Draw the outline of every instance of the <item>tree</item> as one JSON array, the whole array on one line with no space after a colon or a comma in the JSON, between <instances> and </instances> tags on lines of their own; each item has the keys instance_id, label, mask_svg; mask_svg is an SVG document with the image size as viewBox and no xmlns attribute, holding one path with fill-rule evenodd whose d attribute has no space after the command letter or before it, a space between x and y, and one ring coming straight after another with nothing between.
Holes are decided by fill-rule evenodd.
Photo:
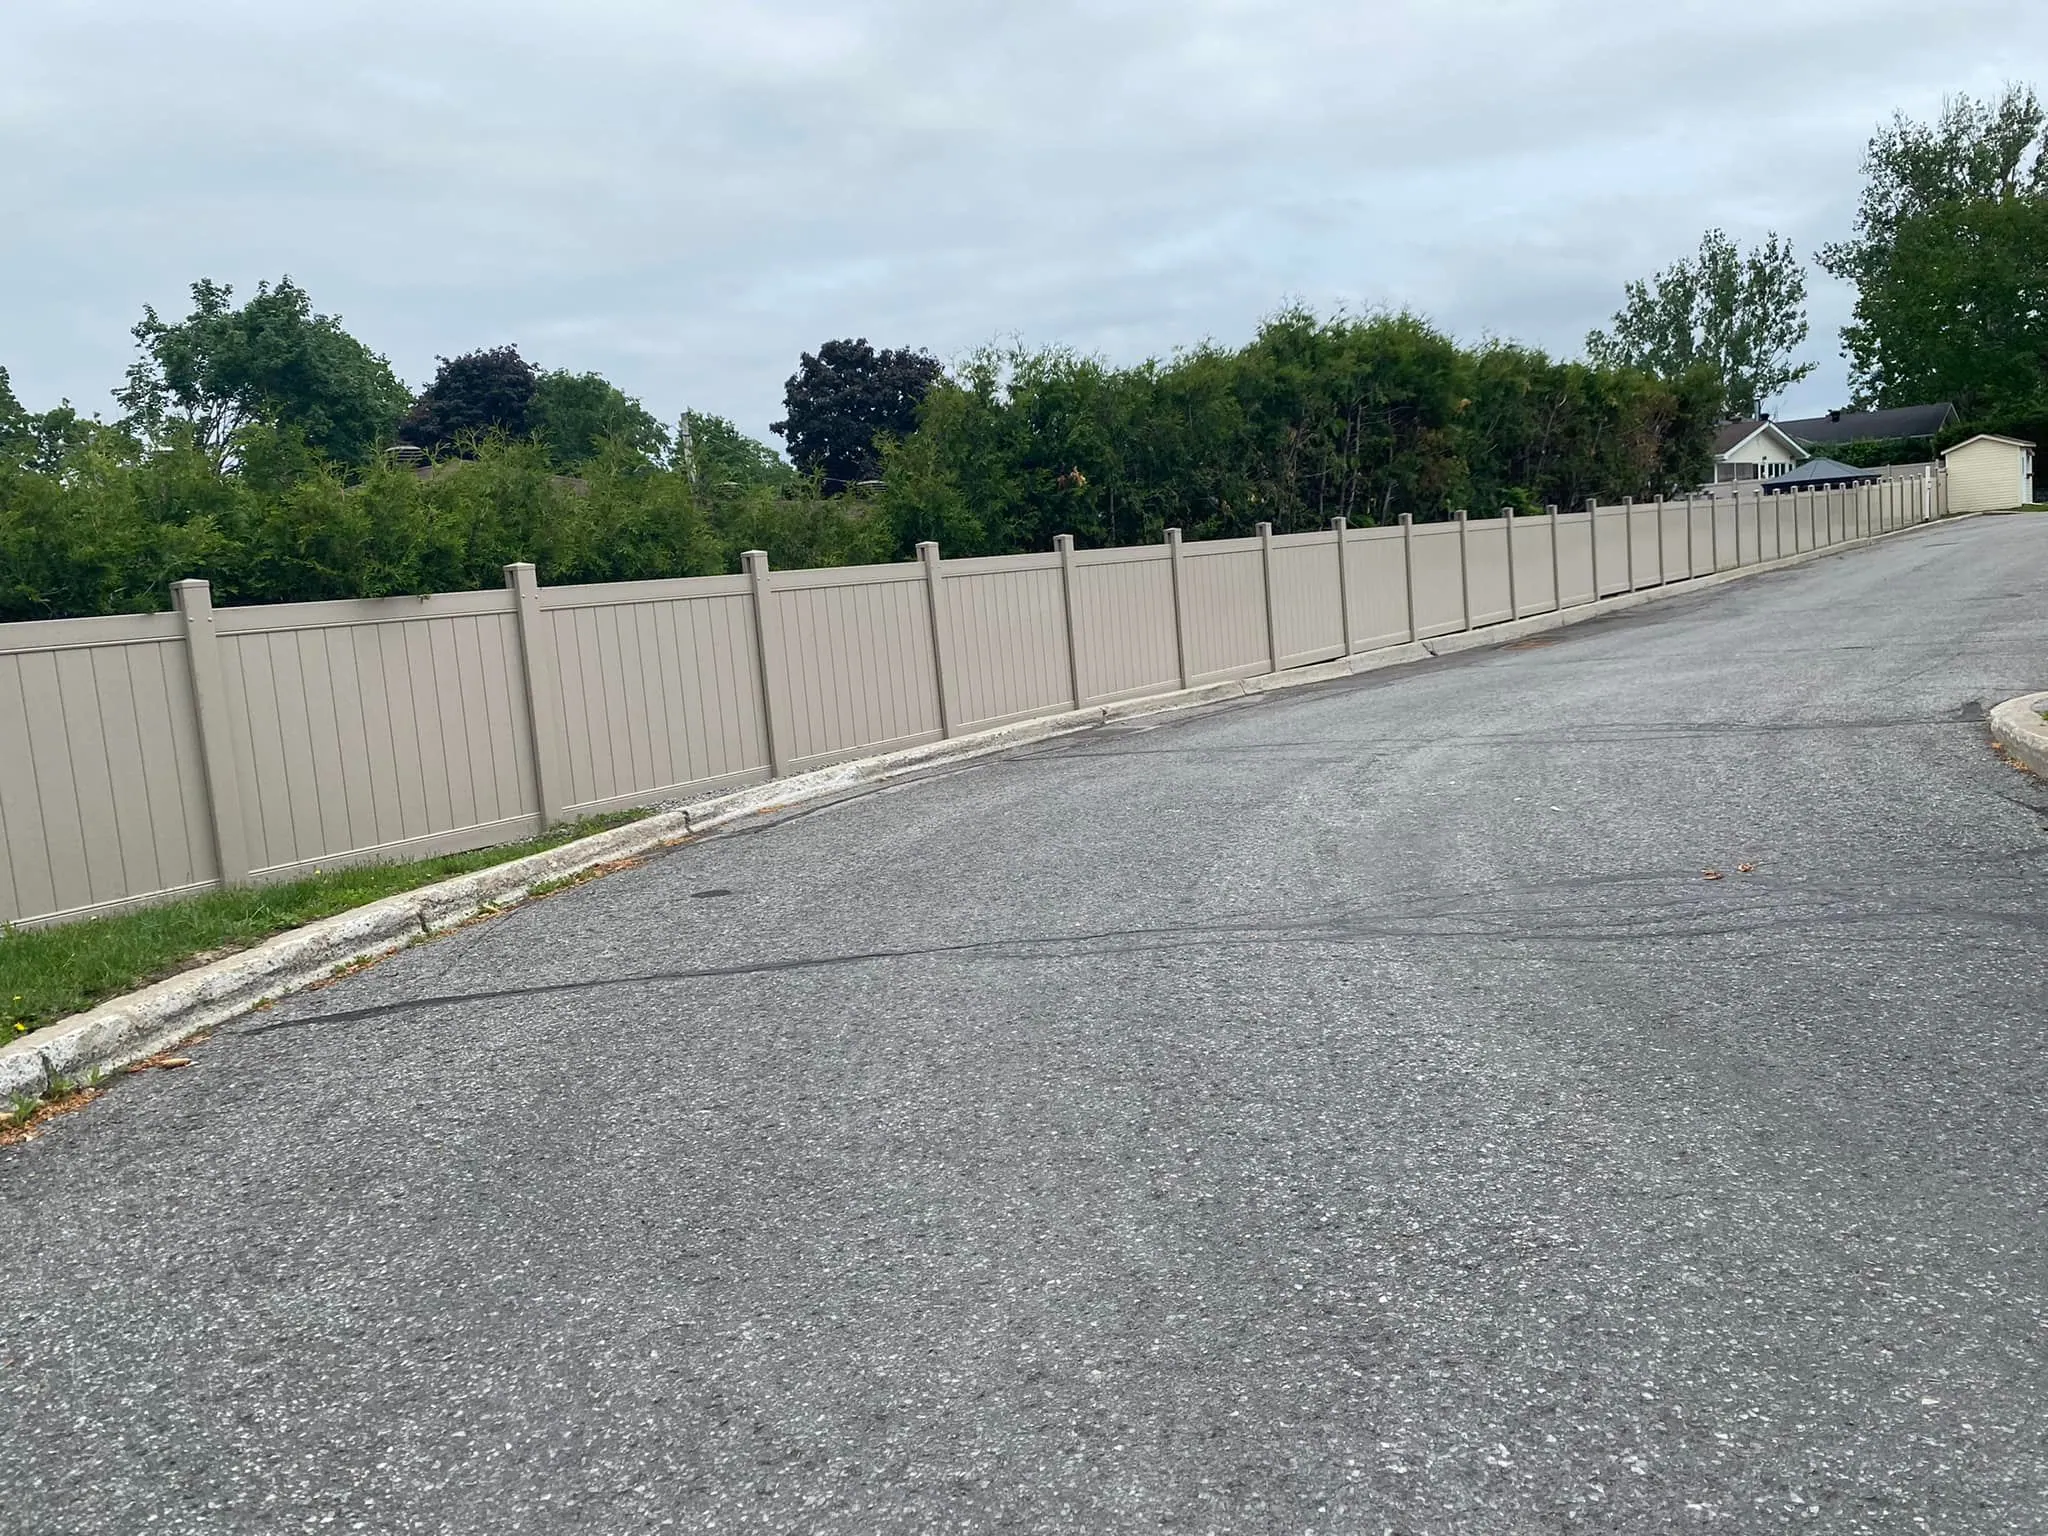
<instances>
[{"instance_id":1,"label":"tree","mask_svg":"<svg viewBox=\"0 0 2048 1536\"><path fill-rule=\"evenodd\" d=\"M0 366L0 465L18 462L31 445L33 438L30 418L12 390L9 373L4 366Z\"/></svg>"},{"instance_id":2,"label":"tree","mask_svg":"<svg viewBox=\"0 0 2048 1536\"><path fill-rule=\"evenodd\" d=\"M918 407L943 370L928 353L906 349L876 351L864 339L828 341L815 354L803 353L798 371L785 382L786 418L770 427L788 442L790 458L802 472L820 474L829 493L878 475L879 439L907 437L916 428Z\"/></svg>"},{"instance_id":3,"label":"tree","mask_svg":"<svg viewBox=\"0 0 2048 1536\"><path fill-rule=\"evenodd\" d=\"M1952 399L1965 416L2023 410L2048 396L2048 140L2048 116L2032 89L2014 84L1995 100L1948 99L1937 121L1924 125L1899 114L1871 140L1864 162L1865 182L1852 239L1825 247L1819 259L1824 270L1857 286L1854 317L1842 334L1857 402L1878 407Z\"/></svg>"},{"instance_id":4,"label":"tree","mask_svg":"<svg viewBox=\"0 0 2048 1536\"><path fill-rule=\"evenodd\" d=\"M232 306L232 288L205 278L192 285L193 310L183 321L167 322L150 306L132 332L142 352L115 396L126 412L123 424L145 441L161 446L172 437L189 438L218 470L234 459L237 434L256 423L293 430L327 457L343 463L364 463L390 434L407 396L386 360L343 330L339 317L313 313L307 293L286 276L273 287L265 282L241 308Z\"/></svg>"},{"instance_id":5,"label":"tree","mask_svg":"<svg viewBox=\"0 0 2048 1536\"><path fill-rule=\"evenodd\" d=\"M530 429L530 411L538 383L537 371L521 357L515 344L441 359L434 382L417 398L398 431L402 441L430 450L441 450L458 443L497 432L513 438L526 438Z\"/></svg>"},{"instance_id":6,"label":"tree","mask_svg":"<svg viewBox=\"0 0 2048 1536\"><path fill-rule=\"evenodd\" d=\"M1705 363L1722 382L1721 414L1732 419L1754 417L1774 395L1813 372L1814 364L1793 365L1791 357L1808 336L1805 274L1790 244L1773 233L1744 255L1719 229L1706 232L1695 260L1682 259L1647 282L1629 282L1624 307L1615 314L1612 331L1590 333L1586 345L1588 357L1601 366L1640 368L1672 380Z\"/></svg>"},{"instance_id":7,"label":"tree","mask_svg":"<svg viewBox=\"0 0 2048 1536\"><path fill-rule=\"evenodd\" d=\"M722 491L767 488L779 491L794 487L797 474L770 447L742 433L730 419L686 409L680 418L675 436L674 463L700 495L715 496Z\"/></svg>"},{"instance_id":8,"label":"tree","mask_svg":"<svg viewBox=\"0 0 2048 1536\"><path fill-rule=\"evenodd\" d=\"M538 375L525 412L532 434L543 442L557 470L573 470L592 461L607 441L651 462L667 452L669 438L664 428L642 405L597 374L555 370Z\"/></svg>"}]
</instances>

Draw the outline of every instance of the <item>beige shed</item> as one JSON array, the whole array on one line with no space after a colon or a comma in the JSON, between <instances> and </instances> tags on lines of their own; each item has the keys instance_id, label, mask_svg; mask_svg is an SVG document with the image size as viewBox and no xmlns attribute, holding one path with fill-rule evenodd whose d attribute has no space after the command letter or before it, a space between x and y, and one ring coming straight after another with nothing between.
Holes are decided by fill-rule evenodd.
<instances>
[{"instance_id":1,"label":"beige shed","mask_svg":"<svg viewBox=\"0 0 2048 1536\"><path fill-rule=\"evenodd\" d=\"M1947 450L1941 457L1948 474L1949 505L1952 512L1977 512L2009 509L2029 503L2033 498L2035 444L1994 434L1980 434Z\"/></svg>"}]
</instances>

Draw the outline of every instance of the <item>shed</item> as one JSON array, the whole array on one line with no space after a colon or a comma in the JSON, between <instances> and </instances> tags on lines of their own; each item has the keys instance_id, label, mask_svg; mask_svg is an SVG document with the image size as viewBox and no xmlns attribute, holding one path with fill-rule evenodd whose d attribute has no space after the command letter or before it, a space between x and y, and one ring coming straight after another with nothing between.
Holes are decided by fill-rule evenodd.
<instances>
[{"instance_id":1,"label":"shed","mask_svg":"<svg viewBox=\"0 0 2048 1536\"><path fill-rule=\"evenodd\" d=\"M1980 434L1948 449L1941 457L1948 474L1949 508L1956 512L2008 510L2031 502L2033 492L2035 444L1995 434Z\"/></svg>"}]
</instances>

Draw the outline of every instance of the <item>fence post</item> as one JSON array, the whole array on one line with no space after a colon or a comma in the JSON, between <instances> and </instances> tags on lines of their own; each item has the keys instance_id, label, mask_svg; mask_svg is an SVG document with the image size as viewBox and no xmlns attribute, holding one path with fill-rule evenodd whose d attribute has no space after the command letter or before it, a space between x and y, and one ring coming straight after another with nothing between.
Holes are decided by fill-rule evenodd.
<instances>
[{"instance_id":1,"label":"fence post","mask_svg":"<svg viewBox=\"0 0 2048 1536\"><path fill-rule=\"evenodd\" d=\"M1332 519L1332 528L1335 533L1343 654L1347 658L1353 654L1353 629L1349 596L1348 555L1348 519L1341 516Z\"/></svg>"},{"instance_id":2,"label":"fence post","mask_svg":"<svg viewBox=\"0 0 2048 1536\"><path fill-rule=\"evenodd\" d=\"M1660 493L1654 499L1654 515L1656 522L1656 534L1655 545L1657 560L1657 585L1661 587L1667 580L1666 535L1666 498Z\"/></svg>"},{"instance_id":3,"label":"fence post","mask_svg":"<svg viewBox=\"0 0 2048 1536\"><path fill-rule=\"evenodd\" d=\"M241 886L248 882L249 864L238 777L236 773L208 581L180 580L171 584L175 605L180 615L197 722L200 751L209 804L213 845L222 886Z\"/></svg>"},{"instance_id":4,"label":"fence post","mask_svg":"<svg viewBox=\"0 0 2048 1536\"><path fill-rule=\"evenodd\" d=\"M763 721L773 777L784 777L790 772L792 741L786 707L774 681L782 670L780 617L773 602L770 565L767 552L756 549L742 553L743 568L749 579L759 666L759 682Z\"/></svg>"},{"instance_id":5,"label":"fence post","mask_svg":"<svg viewBox=\"0 0 2048 1536\"><path fill-rule=\"evenodd\" d=\"M1260 522L1256 526L1260 542L1266 626L1270 662L1269 671L1277 673L1281 667L1281 653L1278 635L1276 591L1276 576L1273 545L1273 530L1270 522Z\"/></svg>"},{"instance_id":6,"label":"fence post","mask_svg":"<svg viewBox=\"0 0 2048 1536\"><path fill-rule=\"evenodd\" d=\"M534 768L535 804L543 830L565 820L567 782L557 751L561 739L556 712L561 698L552 633L545 624L539 604L536 570L531 562L515 562L503 567L504 580L513 604L516 637L522 664L527 721Z\"/></svg>"},{"instance_id":7,"label":"fence post","mask_svg":"<svg viewBox=\"0 0 2048 1536\"><path fill-rule=\"evenodd\" d=\"M1559 545L1558 507L1554 504L1546 504L1545 513L1549 530L1551 563L1553 580L1553 611L1562 611L1563 607L1561 580L1561 559Z\"/></svg>"},{"instance_id":8,"label":"fence post","mask_svg":"<svg viewBox=\"0 0 2048 1536\"><path fill-rule=\"evenodd\" d=\"M1592 603L1597 605L1602 595L1600 572L1597 519L1599 509L1597 497L1588 497L1587 502L1592 589Z\"/></svg>"},{"instance_id":9,"label":"fence post","mask_svg":"<svg viewBox=\"0 0 2048 1536\"><path fill-rule=\"evenodd\" d=\"M1625 558L1626 572L1628 580L1628 590L1632 592L1639 590L1633 554L1634 503L1632 497L1623 497Z\"/></svg>"},{"instance_id":10,"label":"fence post","mask_svg":"<svg viewBox=\"0 0 2048 1536\"><path fill-rule=\"evenodd\" d=\"M1191 682L1184 588L1182 533L1178 526L1165 529L1165 538L1168 550L1174 617L1177 667L1180 687L1184 691L1192 686Z\"/></svg>"},{"instance_id":11,"label":"fence post","mask_svg":"<svg viewBox=\"0 0 2048 1536\"><path fill-rule=\"evenodd\" d=\"M1502 510L1506 551L1511 621L1520 619L1521 615L1515 566L1515 539L1514 532L1516 512L1514 506L1506 506Z\"/></svg>"},{"instance_id":12,"label":"fence post","mask_svg":"<svg viewBox=\"0 0 2048 1536\"><path fill-rule=\"evenodd\" d=\"M948 738L955 735L959 723L953 685L947 666L950 626L943 599L943 576L939 546L935 541L922 541L915 548L925 576L939 715L942 736Z\"/></svg>"},{"instance_id":13,"label":"fence post","mask_svg":"<svg viewBox=\"0 0 2048 1536\"><path fill-rule=\"evenodd\" d=\"M1718 574L1720 569L1718 530L1718 498L1710 493L1707 498L1710 517L1710 558L1713 573Z\"/></svg>"},{"instance_id":14,"label":"fence post","mask_svg":"<svg viewBox=\"0 0 2048 1536\"><path fill-rule=\"evenodd\" d=\"M1683 514L1686 526L1687 580L1691 581L1697 577L1696 560L1696 539L1694 529L1694 495L1688 492L1683 499Z\"/></svg>"},{"instance_id":15,"label":"fence post","mask_svg":"<svg viewBox=\"0 0 2048 1536\"><path fill-rule=\"evenodd\" d=\"M1417 614L1413 546L1413 515L1405 512L1397 515L1402 533L1402 546L1408 634L1409 644L1415 644L1419 638L1419 628Z\"/></svg>"},{"instance_id":16,"label":"fence post","mask_svg":"<svg viewBox=\"0 0 2048 1536\"><path fill-rule=\"evenodd\" d=\"M1470 589L1469 518L1467 510L1460 508L1454 514L1457 527L1463 630L1470 631L1474 628Z\"/></svg>"},{"instance_id":17,"label":"fence post","mask_svg":"<svg viewBox=\"0 0 2048 1536\"><path fill-rule=\"evenodd\" d=\"M1074 541L1071 533L1055 535L1054 546L1060 557L1064 622L1067 645L1069 684L1073 708L1081 709L1083 699L1080 672L1074 591Z\"/></svg>"}]
</instances>

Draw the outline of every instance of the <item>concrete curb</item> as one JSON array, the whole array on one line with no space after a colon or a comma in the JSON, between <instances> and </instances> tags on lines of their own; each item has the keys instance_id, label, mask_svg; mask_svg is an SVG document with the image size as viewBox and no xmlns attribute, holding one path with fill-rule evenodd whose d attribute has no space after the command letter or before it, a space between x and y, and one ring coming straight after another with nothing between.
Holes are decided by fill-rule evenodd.
<instances>
[{"instance_id":1,"label":"concrete curb","mask_svg":"<svg viewBox=\"0 0 2048 1536\"><path fill-rule=\"evenodd\" d=\"M672 846L745 817L825 798L863 784L885 782L936 765L963 762L1110 722L1312 685L1459 652L1488 647L1809 561L1936 525L1927 523L1749 566L1624 593L1584 604L1294 668L1050 715L771 781L683 806L547 851L394 896L284 933L232 956L174 976L0 1046L0 1104L15 1095L41 1096L58 1077L72 1080L137 1063L254 1008L467 921L518 905L543 887ZM2048 733L2017 723L2040 747L2008 748L2048 777ZM2003 705L1991 717L1996 734L2000 715L2030 700Z\"/></svg>"},{"instance_id":2,"label":"concrete curb","mask_svg":"<svg viewBox=\"0 0 2048 1536\"><path fill-rule=\"evenodd\" d=\"M2010 757L2044 779L2048 779L2048 692L2039 692L2007 701L1995 707L1989 714L1989 725L1992 735Z\"/></svg>"}]
</instances>

